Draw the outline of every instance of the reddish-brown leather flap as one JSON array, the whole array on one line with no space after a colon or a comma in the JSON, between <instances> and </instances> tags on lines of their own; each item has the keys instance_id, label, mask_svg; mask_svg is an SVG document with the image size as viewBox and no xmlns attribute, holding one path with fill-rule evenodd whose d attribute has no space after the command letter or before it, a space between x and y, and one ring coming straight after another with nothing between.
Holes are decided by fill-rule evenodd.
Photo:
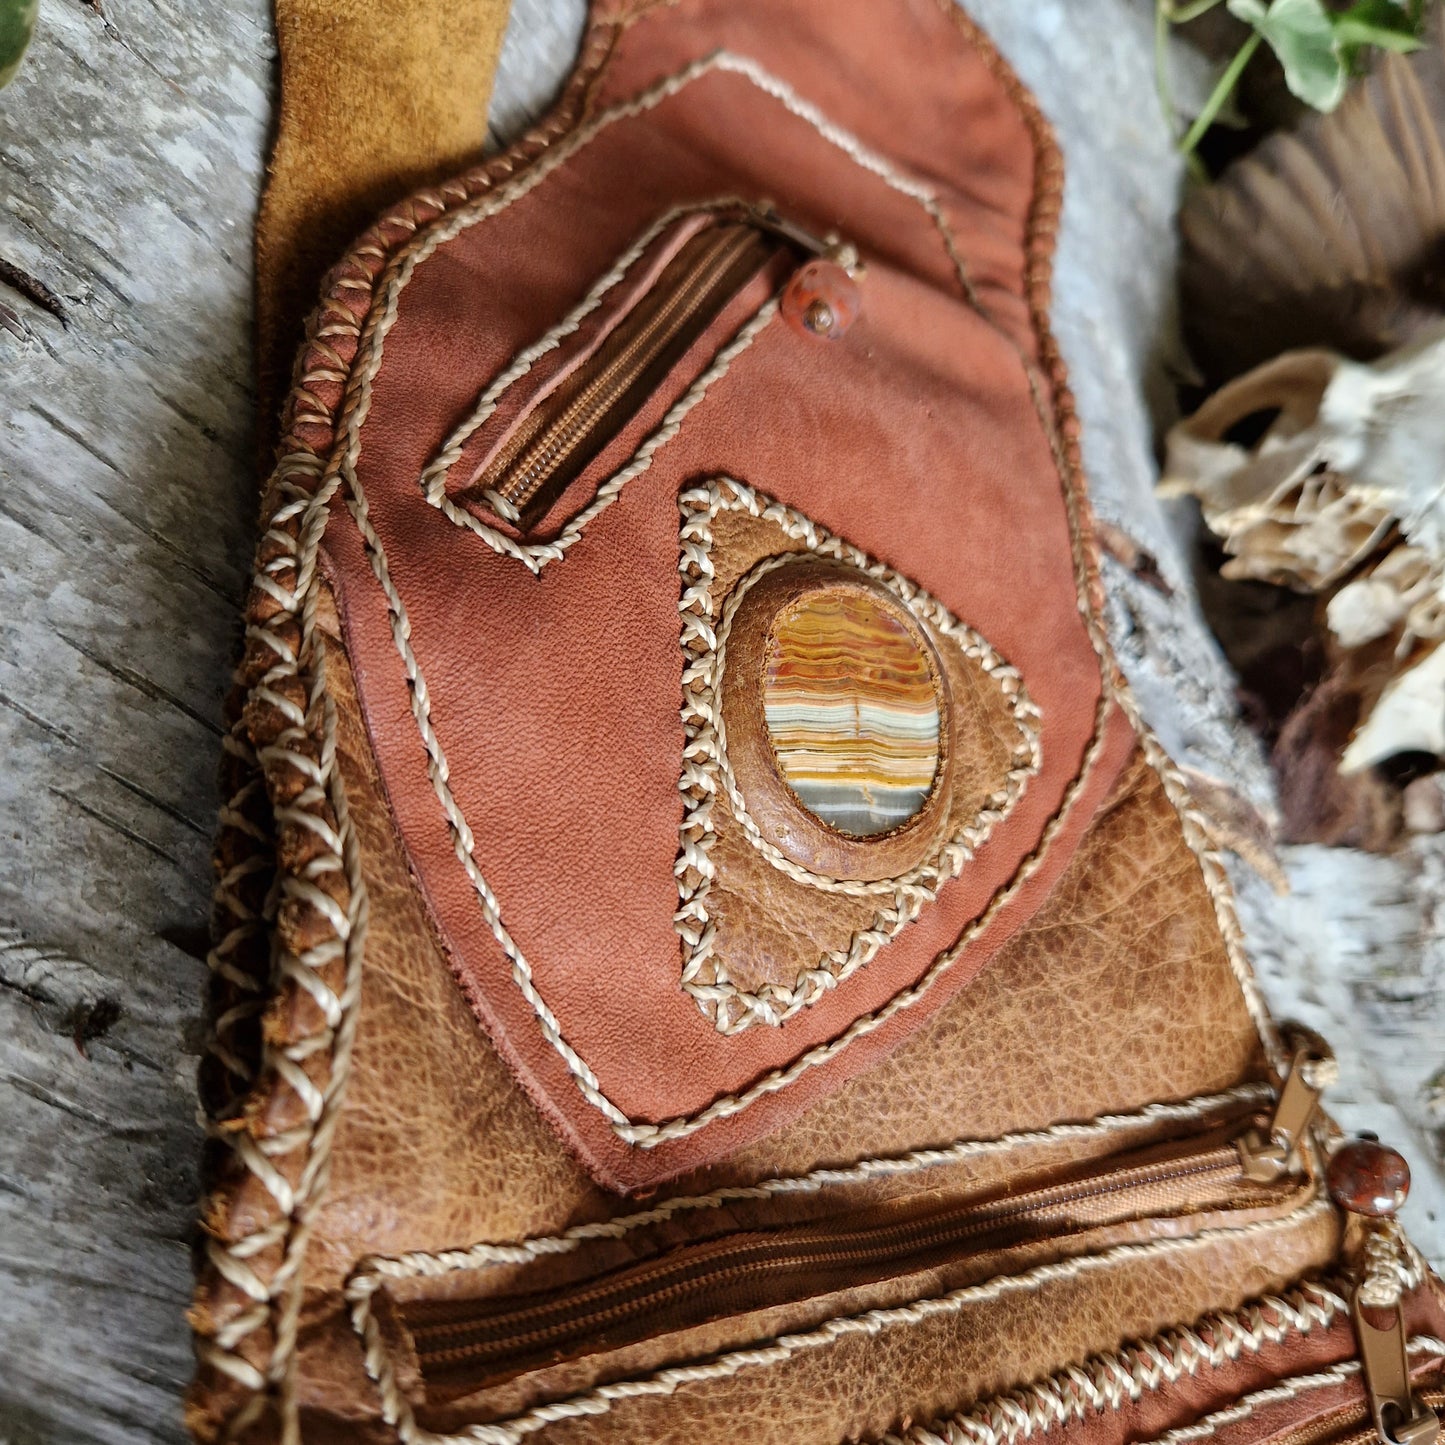
<instances>
[{"instance_id":1,"label":"reddish-brown leather flap","mask_svg":"<svg viewBox=\"0 0 1445 1445\"><path fill-rule=\"evenodd\" d=\"M509 181L441 218L401 250L381 288L357 364L336 463L344 476L324 543L376 756L402 838L463 990L536 1102L602 1181L633 1190L707 1162L772 1128L895 1045L972 977L1042 901L1130 750L1133 735L1103 693L1078 512L1058 464L1052 403L1031 324L1029 224L1055 201L1012 84L950 6L937 0L787 0L787 4L684 0L621 20L585 117ZM924 596L997 681L1014 668L1037 715L1036 755L974 850L878 946L777 1022L726 1032L686 987L678 924L684 754L683 526L700 505L782 528L792 546L853 558L905 597ZM773 203L791 220L853 241L866 261L862 313L846 336L828 343L765 316L663 441L650 449L670 397L626 427L587 471L599 499L555 556L518 557L444 507L446 447L489 387L670 210L732 198ZM758 924L798 932L767 897ZM708 356L738 334L723 318ZM828 901L800 893L809 920Z\"/></svg>"}]
</instances>

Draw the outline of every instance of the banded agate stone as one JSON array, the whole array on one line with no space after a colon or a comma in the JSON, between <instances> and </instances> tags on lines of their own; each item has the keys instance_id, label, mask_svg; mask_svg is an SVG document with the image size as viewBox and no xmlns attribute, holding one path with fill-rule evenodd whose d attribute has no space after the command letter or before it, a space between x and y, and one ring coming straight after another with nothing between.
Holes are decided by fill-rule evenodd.
<instances>
[{"instance_id":1,"label":"banded agate stone","mask_svg":"<svg viewBox=\"0 0 1445 1445\"><path fill-rule=\"evenodd\" d=\"M765 653L762 681L764 718L780 773L801 804L819 819L843 834L867 838L898 828L917 815L929 797L939 765L940 706L938 689L928 658L905 621L862 591L822 590L785 609L775 620Z\"/></svg>"}]
</instances>

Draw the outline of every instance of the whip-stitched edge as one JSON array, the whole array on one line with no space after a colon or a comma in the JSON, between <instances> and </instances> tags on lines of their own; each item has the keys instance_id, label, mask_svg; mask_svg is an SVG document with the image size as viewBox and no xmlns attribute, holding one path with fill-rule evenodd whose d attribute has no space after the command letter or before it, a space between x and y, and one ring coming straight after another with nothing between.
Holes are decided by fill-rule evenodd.
<instances>
[{"instance_id":1,"label":"whip-stitched edge","mask_svg":"<svg viewBox=\"0 0 1445 1445\"><path fill-rule=\"evenodd\" d=\"M442 1435L418 1425L412 1406L400 1386L380 1328L369 1303L384 1278L379 1274L354 1277L348 1289L353 1326L362 1339L367 1371L377 1385L384 1420L395 1427L403 1445L515 1445L555 1422L605 1415L623 1401L670 1396L685 1387L728 1378L747 1370L780 1365L793 1357L855 1335L875 1337L888 1329L959 1314L962 1310L1016 1293L1038 1291L1060 1280L1069 1280L1130 1261L1204 1248L1221 1239L1249 1236L1295 1227L1308 1218L1333 1211L1328 1199L1317 1199L1276 1220L1202 1230L1192 1236L1118 1245L1098 1252L1036 1266L1017 1275L1004 1275L938 1295L831 1318L811 1329L761 1340L752 1346L727 1351L702 1362L667 1367L637 1378L606 1382L562 1401L535 1406L505 1421L469 1425ZM1332 1307L1344 1308L1344 1301L1331 1295Z\"/></svg>"},{"instance_id":2,"label":"whip-stitched edge","mask_svg":"<svg viewBox=\"0 0 1445 1445\"><path fill-rule=\"evenodd\" d=\"M681 984L723 1034L734 1035L755 1024L776 1026L819 1000L871 960L919 914L1013 810L1042 763L1037 711L1018 674L979 633L963 625L929 593L794 510L732 478L720 477L682 494L679 569L681 575L683 768L678 783L684 806L677 870L680 906L673 920L686 949ZM1003 785L983 801L977 813L959 825L928 860L898 877L867 881L839 880L803 867L763 837L749 812L730 765L719 695L724 684L727 639L734 614L752 584L767 571L804 557L841 561L887 587L919 622L948 638L1001 690L1018 732ZM851 897L886 896L870 925L855 932L846 948L825 953L815 965L800 969L792 984L770 983L754 994L735 985L714 953L715 933L707 902L716 869L709 854L717 834L713 820L720 779L735 818L749 842L772 866L800 884ZM712 521L722 511L735 511L772 524L806 549L764 559L732 591L720 617L713 596Z\"/></svg>"},{"instance_id":3,"label":"whip-stitched edge","mask_svg":"<svg viewBox=\"0 0 1445 1445\"><path fill-rule=\"evenodd\" d=\"M435 189L420 191L383 216L330 273L293 372L277 466L262 500L263 533L246 608L245 655L228 702L214 916L207 1056L203 1066L203 1122L216 1153L208 1161L203 1243L192 1322L199 1361L189 1410L194 1426L215 1440L234 1441L274 1406L284 1445L298 1440L293 1373L301 1265L307 1239L306 1210L320 1198L355 1025L355 995L345 980L360 964L365 898L334 765L334 720L326 705L314 636L315 543L324 461L359 402L349 385L385 269L415 232L530 165L578 123L618 34L650 7L590 27L567 89L553 114L495 160ZM1043 373L1024 355L1038 409L1058 460L1072 533L1081 609L1114 694L1140 734L1200 865L1236 979L1276 1070L1285 1059L1248 964L1223 865L1185 783L1146 728L1101 632L1103 589L1091 541L1073 398L1048 318L1051 258L1062 197L1062 162L1048 122L986 35L950 0L938 1L1022 114L1035 151L1034 190L1025 233L1025 294ZM283 1050L266 1041L267 1026L294 1042ZM341 1028L326 1022L344 1004Z\"/></svg>"},{"instance_id":4,"label":"whip-stitched edge","mask_svg":"<svg viewBox=\"0 0 1445 1445\"><path fill-rule=\"evenodd\" d=\"M213 915L206 1051L202 1063L202 1123L209 1140L195 1301L190 1315L199 1362L187 1412L192 1429L217 1442L235 1441L272 1417L284 1445L299 1440L293 1374L302 1264L309 1235L309 1216L322 1195L356 1024L367 896L335 758L335 716L325 688L323 647L315 637L317 552L337 483L325 466L343 419L346 384L362 341L375 287L392 255L423 226L515 174L576 124L620 27L601 23L589 29L575 72L554 114L504 154L439 187L418 192L384 215L329 274L294 369L276 468L262 495L262 532L245 611L244 650L227 703Z\"/></svg>"},{"instance_id":5,"label":"whip-stitched edge","mask_svg":"<svg viewBox=\"0 0 1445 1445\"><path fill-rule=\"evenodd\" d=\"M1345 1297L1327 1284L1308 1283L1285 1294L1267 1296L1234 1313L1213 1313L1189 1328L1176 1329L1113 1354L1101 1354L1028 1387L983 1401L966 1411L882 1436L879 1445L1012 1445L1138 1401L1144 1393L1236 1362L1244 1355L1329 1325L1349 1312ZM1360 1371L1358 1360L1349 1360L1317 1373L1285 1378L1187 1426L1157 1436L1149 1445L1185 1445L1251 1415L1256 1409L1346 1381ZM1445 1343L1423 1334L1409 1341L1414 1354L1445 1355Z\"/></svg>"}]
</instances>

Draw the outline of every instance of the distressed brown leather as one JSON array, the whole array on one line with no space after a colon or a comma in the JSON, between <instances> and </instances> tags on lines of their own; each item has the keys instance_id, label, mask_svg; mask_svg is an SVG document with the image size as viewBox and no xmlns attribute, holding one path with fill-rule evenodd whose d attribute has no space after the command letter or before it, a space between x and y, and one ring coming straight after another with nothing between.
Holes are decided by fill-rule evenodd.
<instances>
[{"instance_id":1,"label":"distressed brown leather","mask_svg":"<svg viewBox=\"0 0 1445 1445\"><path fill-rule=\"evenodd\" d=\"M1238 991L1220 985L1224 960L1208 895L1155 774L1135 756L1047 904L978 982L980 993L959 999L892 1056L765 1141L668 1189L682 1195L867 1157L1127 1110L1141 1102L1211 1093L1265 1072ZM327 689L336 707L338 752L370 887L370 957L361 1004L369 1027L360 1035L326 1201L314 1221L300 1362L304 1406L316 1420L364 1422L376 1407L340 1289L363 1256L548 1235L576 1222L631 1213L637 1203L597 1188L515 1087L462 1002L408 872L379 788L334 614L323 600L319 622L328 638ZM1055 1329L1038 1333L1035 1297L975 1308L979 1331L994 1332L1011 1309L1022 1310L1018 1352L1033 1334L1033 1356L979 1353L976 1367L953 1356L940 1381L952 1404L1171 1323L1236 1304L1326 1262L1338 1247L1334 1218L1316 1210L1280 1224L1264 1246L1251 1235L1210 1245L1197 1267L1188 1250L1147 1267L1139 1294L1159 1314L1121 1314L1122 1281L1061 1292L1082 1314L1072 1328L1080 1352L1063 1356ZM833 1316L938 1294L973 1276L936 1273L689 1331L607 1357L612 1373L641 1373ZM1036 1046L1038 1013L1062 966L1085 997L1105 996L1122 957L1133 964L1135 987L1112 999L1103 1026L1068 1030L1069 1049L1044 1070ZM929 1172L928 1187L976 1192L1121 1144L1118 1138L1092 1144L1041 1142ZM491 1418L536 1398L561 1398L596 1382L598 1361L581 1361L490 1394ZM840 1186L808 1212L865 1208L917 1191L918 1178ZM961 1320L940 1331L948 1345L919 1343L918 1369L925 1374L963 1337ZM892 1346L875 1380L875 1413L898 1399ZM772 1202L731 1212L736 1228L789 1217ZM1094 1247L1165 1236L1158 1224L1095 1240ZM616 1440L662 1426L618 1422ZM1003 1272L1016 1273L1051 1256L1018 1256ZM997 1059L1029 1057L1028 1070L998 1069ZM1145 1123L1129 1139L1141 1144L1161 1135Z\"/></svg>"},{"instance_id":2,"label":"distressed brown leather","mask_svg":"<svg viewBox=\"0 0 1445 1445\"><path fill-rule=\"evenodd\" d=\"M1050 1445L1125 1445L1128 1441L1152 1440L1167 1430L1187 1426L1281 1380L1310 1375L1355 1357L1355 1340L1349 1322L1339 1317L1329 1326L1240 1353L1236 1360L1183 1375L1166 1388L1142 1390L1136 1399L1122 1398L1117 1409L1090 1413L1084 1420L1037 1432ZM1221 1427L1230 1445L1262 1445L1286 1431L1309 1424L1347 1405L1363 1408L1358 1383L1354 1381L1265 1406L1237 1423ZM830 1433L840 1407L835 1397L848 1394L857 1376L846 1374L849 1362L834 1357L834 1375L820 1359L815 1393L804 1400L805 1408L833 1417L816 1438L855 1438ZM334 1415L308 1412L305 1416L305 1439L327 1445L342 1441L383 1442L395 1437L361 1418L344 1425ZM767 1444L811 1437L785 1433L774 1403L762 1397L749 1401L736 1390L726 1407L747 1410L747 1429ZM1410 1333L1441 1336L1445 1315L1437 1290L1415 1295L1406 1313ZM654 1409L650 1420L635 1419L633 1428L664 1432L627 1435L573 1433L575 1439L711 1439L705 1432L694 1437L670 1434L671 1424ZM967 1393L914 1420L940 1431L947 1416L989 1393L988 1385L973 1394ZM1058 1291L1044 1300L1032 1300L1021 1329L1042 1332L1046 1327L1041 1313L1061 1306L1064 1297ZM709 1402L691 1398L681 1405L686 1427L706 1431L712 1419ZM1420 1389L1441 1389L1439 1361L1425 1356L1417 1362L1413 1375ZM1015 1357L1013 1376L1006 1365L997 1378L1033 1381L1028 1359ZM1148 1316L1148 1303L1124 1305L1139 1320ZM1006 1331L998 1341L1005 1354L1012 1344ZM1144 1279L1139 1294L1144 1295L1154 1282ZM992 1346L985 1340L977 1352L983 1356ZM1190 1281L1186 1273L1177 1282L1186 1290ZM1121 1292L1110 1304L1119 1304L1127 1297Z\"/></svg>"},{"instance_id":3,"label":"distressed brown leather","mask_svg":"<svg viewBox=\"0 0 1445 1445\"><path fill-rule=\"evenodd\" d=\"M1268 1117L1282 1054L1232 948L1227 885L1107 654L1067 386L1047 325L1047 252L1059 195L1058 157L1030 100L949 0L600 0L578 74L555 115L507 156L389 212L336 270L302 354L259 559L230 741L231 800L220 848L213 1060L204 1079L215 1152L194 1321L202 1354L188 1424L202 1442L410 1442L485 1428L504 1440L829 1442L907 1428L1330 1268L1342 1256L1339 1217L1320 1195L1318 1153L1267 1197L1235 1177L1234 1133ZM933 603L1014 667L1038 712L1039 766L957 873L861 966L782 1022L725 1033L684 988L678 878L684 876L684 592L701 574L687 520L696 495L727 501L712 523L714 609L756 562L805 550ZM856 244L866 263L858 321L826 344L758 311L787 269L769 264L723 308L638 412L558 497L536 534L564 550L545 557L475 489L477 471L527 404L596 340L584 316L571 342L522 365L653 223L677 206L739 197ZM1149 1195L1114 1215L939 1253L669 1324L664 1298L632 1333L444 1389L428 1379L410 1308L585 1287L686 1245L1007 1201L1057 1179L1107 1193L1120 1161L1152 1146L1222 1152L1230 1187L1182 1209ZM703 982L783 986L871 922L876 900L842 898L774 865L718 792L710 906L720 942ZM993 673L936 638L953 712L936 836L976 810L1019 756L1019 718ZM1288 1349L1101 1423L1098 1445L1194 1412L1290 1363ZM498 376L517 373L492 421L447 449ZM741 327L761 315L756 336L721 365Z\"/></svg>"},{"instance_id":4,"label":"distressed brown leather","mask_svg":"<svg viewBox=\"0 0 1445 1445\"><path fill-rule=\"evenodd\" d=\"M1330 1325L1241 1357L1238 1362L1182 1379L1168 1391L1150 1391L1118 1412L1048 1432L1049 1445L1119 1445L1126 1440L1152 1439L1165 1431L1185 1426L1231 1407L1244 1396L1274 1387L1280 1380L1299 1380L1355 1358L1357 1346L1351 1326L1339 1317ZM1262 1445L1322 1420L1339 1409L1354 1408L1347 1429L1363 1422L1367 1407L1358 1376L1348 1381L1273 1401L1263 1401L1243 1419L1220 1422L1210 1434L1224 1445ZM1405 1305L1405 1321L1408 1334L1440 1337L1445 1311L1439 1291L1432 1286L1416 1293ZM1442 1366L1438 1356L1416 1356L1412 1375L1418 1389L1440 1390Z\"/></svg>"},{"instance_id":5,"label":"distressed brown leather","mask_svg":"<svg viewBox=\"0 0 1445 1445\"><path fill-rule=\"evenodd\" d=\"M935 152L927 169L977 294L1002 250L1022 269L1034 162L1031 138L1005 91L937 0L914 1L886 27L894 58L867 99L839 78L874 63L879 12L800 5L796 26L755 38L748 6L696 4L647 10L620 32L591 94L591 115L605 115L615 68L629 68L629 98L699 62L704 68L664 100L554 143L536 163L542 182L398 272L382 348L369 350L369 397L352 465L391 584L406 607L411 664L396 653L388 601L347 510L333 509L324 544L368 723L397 824L462 986L492 1038L539 1105L601 1180L634 1189L672 1177L767 1133L890 1049L972 976L1038 905L1083 829L1120 750L1087 751L1099 723L1100 665L1081 615L1069 506L1026 362L1036 342L990 301L969 303L934 220L745 75L706 66L715 49L733 46L902 165L918 159L893 122L903 112L920 133L967 126L969 150ZM1019 670L1040 714L1042 768L976 856L864 970L779 1027L722 1036L681 989L675 896L683 735L678 706L679 491L709 476L730 476L801 513L927 590ZM736 359L645 472L537 577L423 500L420 478L450 431L512 357L544 335L664 208L739 195L772 198L814 229L840 228L867 256L864 310L846 339L826 346L775 321ZM1013 881L1049 827L1041 864L919 1003L748 1105L698 1125L709 1109L836 1038L918 981L941 951ZM539 1020L455 850L411 711L408 674L425 678L433 726L478 868L566 1050ZM687 1120L689 1133L636 1147L574 1078L585 1067L630 1129ZM588 469L594 485L624 464L653 420L644 413ZM973 157L994 152L1011 177L995 191ZM752 135L766 126L768 146L715 146L707 137ZM446 683L475 675L486 688Z\"/></svg>"},{"instance_id":6,"label":"distressed brown leather","mask_svg":"<svg viewBox=\"0 0 1445 1445\"><path fill-rule=\"evenodd\" d=\"M1266 1073L1258 1040L1228 970L1208 894L1155 774L1136 755L1047 904L978 981L977 988L945 1009L898 1051L765 1140L669 1185L668 1194L684 1195L850 1161L1132 1110L1148 1102L1211 1094ZM344 654L335 639L328 644L327 678L338 721L338 752L369 879L371 965L363 975L363 1017L327 1195L313 1224L312 1278L334 1289L360 1256L552 1234L572 1223L633 1212L637 1202L597 1186L516 1087L460 998L384 808ZM1062 976L1095 1013L1092 1026L1063 1029L1041 1050L1037 1023ZM1048 1143L971 1163L962 1178L981 1187L1058 1155ZM999 1059L1028 1059L1028 1068L999 1068ZM411 1181L404 1197L387 1182L395 1176Z\"/></svg>"}]
</instances>

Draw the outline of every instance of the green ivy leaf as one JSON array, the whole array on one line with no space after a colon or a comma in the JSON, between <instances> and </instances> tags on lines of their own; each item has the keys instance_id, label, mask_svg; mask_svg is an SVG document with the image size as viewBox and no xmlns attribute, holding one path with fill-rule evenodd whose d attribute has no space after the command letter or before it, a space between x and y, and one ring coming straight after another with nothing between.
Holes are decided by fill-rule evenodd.
<instances>
[{"instance_id":1,"label":"green ivy leaf","mask_svg":"<svg viewBox=\"0 0 1445 1445\"><path fill-rule=\"evenodd\" d=\"M1350 72L1337 46L1335 28L1321 0L1274 0L1266 6L1263 0L1227 0L1227 10L1256 29L1280 61L1289 90L1305 103L1320 111L1333 111L1343 96Z\"/></svg>"},{"instance_id":2,"label":"green ivy leaf","mask_svg":"<svg viewBox=\"0 0 1445 1445\"><path fill-rule=\"evenodd\" d=\"M0 0L0 89L7 85L17 72L34 31L38 10L38 0Z\"/></svg>"},{"instance_id":3,"label":"green ivy leaf","mask_svg":"<svg viewBox=\"0 0 1445 1445\"><path fill-rule=\"evenodd\" d=\"M1351 66L1360 49L1371 46L1406 54L1423 47L1419 33L1423 18L1412 14L1396 0L1359 0L1347 10L1331 16L1337 44L1342 55Z\"/></svg>"}]
</instances>

